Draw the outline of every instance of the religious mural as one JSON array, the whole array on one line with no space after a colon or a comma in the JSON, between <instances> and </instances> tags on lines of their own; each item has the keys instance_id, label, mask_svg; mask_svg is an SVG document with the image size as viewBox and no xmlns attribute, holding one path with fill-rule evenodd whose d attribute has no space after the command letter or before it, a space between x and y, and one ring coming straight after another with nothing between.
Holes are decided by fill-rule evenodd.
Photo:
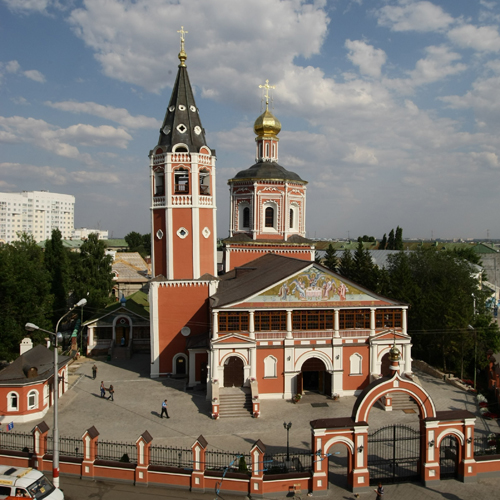
<instances>
[{"instance_id":1,"label":"religious mural","mask_svg":"<svg viewBox=\"0 0 500 500\"><path fill-rule=\"evenodd\" d=\"M372 297L356 288L350 284L345 283L336 276L327 273L322 269L313 266L306 271L302 272L286 281L280 283L256 297L252 301L261 302L316 302L331 301L336 302L341 301L361 301L374 300Z\"/></svg>"}]
</instances>

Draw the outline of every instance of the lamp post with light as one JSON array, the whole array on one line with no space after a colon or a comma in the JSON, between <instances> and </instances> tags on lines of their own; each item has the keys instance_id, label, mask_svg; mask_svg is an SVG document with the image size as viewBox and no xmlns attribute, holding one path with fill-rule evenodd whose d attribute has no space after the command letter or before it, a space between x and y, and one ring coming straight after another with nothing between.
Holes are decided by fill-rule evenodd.
<instances>
[{"instance_id":1,"label":"lamp post with light","mask_svg":"<svg viewBox=\"0 0 500 500\"><path fill-rule=\"evenodd\" d=\"M289 431L292 425L292 423L290 422L288 423L284 422L283 425L287 432L287 454L286 461L288 462L290 461L289 452Z\"/></svg>"},{"instance_id":2,"label":"lamp post with light","mask_svg":"<svg viewBox=\"0 0 500 500\"><path fill-rule=\"evenodd\" d=\"M53 483L56 488L59 488L59 441L58 418L58 398L59 384L58 361L58 340L62 339L62 334L58 332L61 321L71 312L77 307L82 307L87 303L87 299L82 299L71 308L58 320L55 333L44 329L32 323L26 323L25 328L28 331L42 331L54 337L54 372L53 395L54 416L53 423Z\"/></svg>"}]
</instances>

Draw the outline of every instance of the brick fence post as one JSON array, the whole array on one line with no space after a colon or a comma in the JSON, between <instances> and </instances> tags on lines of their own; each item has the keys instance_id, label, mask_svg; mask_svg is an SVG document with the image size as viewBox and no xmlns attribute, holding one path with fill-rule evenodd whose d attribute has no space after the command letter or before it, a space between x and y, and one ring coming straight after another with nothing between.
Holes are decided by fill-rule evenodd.
<instances>
[{"instance_id":1,"label":"brick fence post","mask_svg":"<svg viewBox=\"0 0 500 500\"><path fill-rule=\"evenodd\" d=\"M253 446L250 451L251 459L251 470L250 487L249 496L254 497L263 497L264 492L263 491L264 463L264 458L266 447L259 439Z\"/></svg>"},{"instance_id":2,"label":"brick fence post","mask_svg":"<svg viewBox=\"0 0 500 500\"><path fill-rule=\"evenodd\" d=\"M205 492L205 478L204 473L206 468L205 461L205 454L208 443L202 435L200 435L192 446L193 458L193 471L191 475L191 491L203 493Z\"/></svg>"},{"instance_id":3,"label":"brick fence post","mask_svg":"<svg viewBox=\"0 0 500 500\"><path fill-rule=\"evenodd\" d=\"M94 463L96 459L97 453L97 448L98 444L97 442L99 433L94 425L82 435L84 454L81 475L82 479L94 479Z\"/></svg>"},{"instance_id":4,"label":"brick fence post","mask_svg":"<svg viewBox=\"0 0 500 500\"><path fill-rule=\"evenodd\" d=\"M33 467L41 471L45 470L43 458L47 452L47 436L49 431L49 427L44 420L40 424L36 425L32 431L33 435L33 451L32 461ZM50 470L50 466L49 468L47 470Z\"/></svg>"},{"instance_id":5,"label":"brick fence post","mask_svg":"<svg viewBox=\"0 0 500 500\"><path fill-rule=\"evenodd\" d=\"M153 439L149 432L145 431L138 439L136 442L137 450L137 466L135 470L135 480L136 486L148 486L148 470L150 463L150 449L151 443Z\"/></svg>"}]
</instances>

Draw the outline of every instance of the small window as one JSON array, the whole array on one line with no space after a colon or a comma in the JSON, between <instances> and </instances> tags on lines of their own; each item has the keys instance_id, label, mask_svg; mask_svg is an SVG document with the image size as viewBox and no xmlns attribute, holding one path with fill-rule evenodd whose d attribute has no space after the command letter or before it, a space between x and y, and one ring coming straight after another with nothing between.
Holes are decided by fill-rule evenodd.
<instances>
[{"instance_id":1,"label":"small window","mask_svg":"<svg viewBox=\"0 0 500 500\"><path fill-rule=\"evenodd\" d=\"M350 375L362 375L362 357L360 354L356 353L350 356Z\"/></svg>"},{"instance_id":2,"label":"small window","mask_svg":"<svg viewBox=\"0 0 500 500\"><path fill-rule=\"evenodd\" d=\"M273 356L269 356L264 359L264 377L267 378L276 378L277 376L277 360Z\"/></svg>"},{"instance_id":3,"label":"small window","mask_svg":"<svg viewBox=\"0 0 500 500\"><path fill-rule=\"evenodd\" d=\"M208 170L204 169L202 169L199 173L200 191L200 195L204 195L209 196L210 194L210 174Z\"/></svg>"},{"instance_id":4,"label":"small window","mask_svg":"<svg viewBox=\"0 0 500 500\"><path fill-rule=\"evenodd\" d=\"M164 175L163 171L155 174L155 196L164 196L165 193L164 188Z\"/></svg>"},{"instance_id":5,"label":"small window","mask_svg":"<svg viewBox=\"0 0 500 500\"><path fill-rule=\"evenodd\" d=\"M250 211L249 207L245 207L243 210L243 227L245 228L249 228L250 226Z\"/></svg>"},{"instance_id":6,"label":"small window","mask_svg":"<svg viewBox=\"0 0 500 500\"><path fill-rule=\"evenodd\" d=\"M175 186L174 188L175 194L189 194L189 171L186 169L181 168L181 169L176 170L174 175L175 181Z\"/></svg>"},{"instance_id":7,"label":"small window","mask_svg":"<svg viewBox=\"0 0 500 500\"><path fill-rule=\"evenodd\" d=\"M289 225L290 229L293 229L294 227L294 210L292 209L290 209L289 214Z\"/></svg>"},{"instance_id":8,"label":"small window","mask_svg":"<svg viewBox=\"0 0 500 500\"><path fill-rule=\"evenodd\" d=\"M265 210L265 227L268 228L273 228L274 226L274 209L271 207L267 207Z\"/></svg>"},{"instance_id":9,"label":"small window","mask_svg":"<svg viewBox=\"0 0 500 500\"><path fill-rule=\"evenodd\" d=\"M38 392L35 390L33 390L28 393L28 409L30 410L34 409L38 407Z\"/></svg>"},{"instance_id":10,"label":"small window","mask_svg":"<svg viewBox=\"0 0 500 500\"><path fill-rule=\"evenodd\" d=\"M19 409L19 398L18 394L14 392L10 392L7 397L8 401L8 411L18 411Z\"/></svg>"}]
</instances>

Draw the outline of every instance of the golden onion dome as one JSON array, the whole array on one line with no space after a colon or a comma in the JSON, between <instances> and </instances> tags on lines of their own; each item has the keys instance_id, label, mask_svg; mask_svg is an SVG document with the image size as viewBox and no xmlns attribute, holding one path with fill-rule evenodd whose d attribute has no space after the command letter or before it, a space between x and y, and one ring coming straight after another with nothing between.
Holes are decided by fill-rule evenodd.
<instances>
[{"instance_id":1,"label":"golden onion dome","mask_svg":"<svg viewBox=\"0 0 500 500\"><path fill-rule=\"evenodd\" d=\"M396 345L394 344L390 351L389 357L390 361L399 361L400 359L400 352Z\"/></svg>"},{"instance_id":2,"label":"golden onion dome","mask_svg":"<svg viewBox=\"0 0 500 500\"><path fill-rule=\"evenodd\" d=\"M279 120L270 112L266 105L266 110L256 120L254 126L254 131L258 137L265 137L274 136L278 135L281 129L281 124Z\"/></svg>"}]
</instances>

